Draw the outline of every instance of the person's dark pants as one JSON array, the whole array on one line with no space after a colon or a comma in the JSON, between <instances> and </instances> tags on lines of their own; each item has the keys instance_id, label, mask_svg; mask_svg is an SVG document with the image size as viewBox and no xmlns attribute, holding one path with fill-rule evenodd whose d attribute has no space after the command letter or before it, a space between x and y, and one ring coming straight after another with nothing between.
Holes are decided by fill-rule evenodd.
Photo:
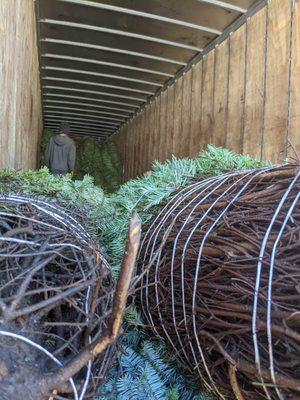
<instances>
[{"instance_id":1,"label":"person's dark pants","mask_svg":"<svg viewBox=\"0 0 300 400\"><path fill-rule=\"evenodd\" d=\"M56 176L65 176L70 172L68 171L51 171L52 174Z\"/></svg>"}]
</instances>

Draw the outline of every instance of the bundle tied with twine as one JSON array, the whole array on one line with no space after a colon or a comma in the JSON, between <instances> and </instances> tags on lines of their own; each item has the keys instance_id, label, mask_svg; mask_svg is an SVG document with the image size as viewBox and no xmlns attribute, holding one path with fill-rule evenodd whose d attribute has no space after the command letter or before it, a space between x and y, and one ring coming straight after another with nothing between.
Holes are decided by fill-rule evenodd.
<instances>
[{"instance_id":1,"label":"bundle tied with twine","mask_svg":"<svg viewBox=\"0 0 300 400\"><path fill-rule=\"evenodd\" d=\"M204 387L221 399L254 400L275 400L300 399L300 253L300 209L299 205L300 173L299 165L286 165L277 167L241 172L233 172L203 180L199 179L176 194L149 223L140 248L138 268L142 278L138 299L145 318L155 334L165 339L170 348L177 356L178 361L185 363L201 381Z\"/></svg>"},{"instance_id":2,"label":"bundle tied with twine","mask_svg":"<svg viewBox=\"0 0 300 400\"><path fill-rule=\"evenodd\" d=\"M68 213L57 205L41 199L14 195L0 197L0 371L0 387L1 399L7 400L36 399L71 399L80 400L89 398L93 395L95 387L102 381L116 353L116 345L130 287L139 240L140 224L136 216L132 218L127 244L127 248L117 284L112 277L110 267L96 244L81 225Z\"/></svg>"}]
</instances>

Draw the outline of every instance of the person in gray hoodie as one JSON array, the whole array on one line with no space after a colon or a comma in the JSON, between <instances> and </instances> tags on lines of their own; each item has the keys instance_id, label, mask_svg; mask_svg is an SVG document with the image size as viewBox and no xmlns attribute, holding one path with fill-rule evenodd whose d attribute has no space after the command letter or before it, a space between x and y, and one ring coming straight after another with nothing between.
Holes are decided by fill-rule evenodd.
<instances>
[{"instance_id":1,"label":"person in gray hoodie","mask_svg":"<svg viewBox=\"0 0 300 400\"><path fill-rule=\"evenodd\" d=\"M64 175L68 173L73 173L75 165L76 151L75 143L68 135L70 131L70 127L68 122L63 121L60 125L59 134L55 136L51 137L46 149L45 154L45 164L49 169L52 174L59 175Z\"/></svg>"}]
</instances>

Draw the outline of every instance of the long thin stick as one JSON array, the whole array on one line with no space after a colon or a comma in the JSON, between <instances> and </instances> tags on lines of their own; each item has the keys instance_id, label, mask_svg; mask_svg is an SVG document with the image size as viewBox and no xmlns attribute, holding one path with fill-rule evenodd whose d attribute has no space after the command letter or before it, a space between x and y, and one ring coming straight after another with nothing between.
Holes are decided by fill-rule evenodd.
<instances>
[{"instance_id":1,"label":"long thin stick","mask_svg":"<svg viewBox=\"0 0 300 400\"><path fill-rule=\"evenodd\" d=\"M96 341L94 341L75 357L67 364L54 373L48 375L44 381L44 391L48 392L57 389L83 368L88 362L96 356L104 352L106 348L116 340L119 334L126 306L127 298L135 266L137 253L140 241L141 229L141 222L135 212L131 220L126 249L122 264L114 298L111 319L108 327Z\"/></svg>"}]
</instances>

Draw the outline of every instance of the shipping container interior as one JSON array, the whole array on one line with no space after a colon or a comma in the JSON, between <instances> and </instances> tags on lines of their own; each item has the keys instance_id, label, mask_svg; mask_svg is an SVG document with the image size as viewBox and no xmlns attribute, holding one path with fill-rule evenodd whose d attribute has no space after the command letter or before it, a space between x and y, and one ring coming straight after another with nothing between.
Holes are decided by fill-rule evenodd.
<instances>
[{"instance_id":1,"label":"shipping container interior","mask_svg":"<svg viewBox=\"0 0 300 400\"><path fill-rule=\"evenodd\" d=\"M0 0L0 373L0 400L49 399L213 400L295 400L300 398L299 263L300 223L300 0ZM70 123L70 137L51 137L60 131L62 121Z\"/></svg>"},{"instance_id":2,"label":"shipping container interior","mask_svg":"<svg viewBox=\"0 0 300 400\"><path fill-rule=\"evenodd\" d=\"M174 155L180 157L194 157L210 143L254 156L260 160L282 161L288 157L295 158L300 149L300 93L300 63L299 0L163 0L33 0L14 1L1 1L1 20L4 26L1 43L2 63L1 94L1 148L6 150L1 162L2 167L11 166L21 169L37 167L39 143L42 127L56 130L61 120L69 120L73 136L115 141L118 148L122 163L124 181L149 171L154 160L165 161Z\"/></svg>"}]
</instances>

